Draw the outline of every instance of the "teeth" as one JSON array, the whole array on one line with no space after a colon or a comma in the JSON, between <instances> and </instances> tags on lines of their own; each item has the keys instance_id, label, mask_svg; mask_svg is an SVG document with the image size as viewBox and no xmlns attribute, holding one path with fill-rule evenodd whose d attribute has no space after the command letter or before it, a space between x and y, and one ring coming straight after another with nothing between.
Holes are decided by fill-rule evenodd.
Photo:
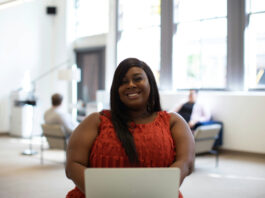
<instances>
[{"instance_id":1,"label":"teeth","mask_svg":"<svg viewBox=\"0 0 265 198\"><path fill-rule=\"evenodd\" d=\"M134 94L128 94L129 97L133 97L139 94L135 93L132 93Z\"/></svg>"}]
</instances>

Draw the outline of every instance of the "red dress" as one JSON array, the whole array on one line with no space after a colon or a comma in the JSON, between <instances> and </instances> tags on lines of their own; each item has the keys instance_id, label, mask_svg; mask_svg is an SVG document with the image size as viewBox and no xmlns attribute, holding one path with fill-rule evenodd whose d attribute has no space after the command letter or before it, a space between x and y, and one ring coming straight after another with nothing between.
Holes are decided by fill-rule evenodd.
<instances>
[{"instance_id":1,"label":"red dress","mask_svg":"<svg viewBox=\"0 0 265 198\"><path fill-rule=\"evenodd\" d=\"M120 142L115 133L113 125L110 119L110 111L103 111L100 116L101 122L99 128L99 134L92 146L91 151L90 158L89 156L90 167L169 167L175 160L175 149L174 142L171 135L170 128L170 116L167 112L163 111L158 112L155 120L149 123L143 124L132 124L132 129L130 130L133 136L138 155L139 163L138 165L134 165L130 164L129 160ZM76 187L76 188L71 191L67 194L67 198L85 198L84 194ZM180 192L180 198L182 197Z\"/></svg>"}]
</instances>

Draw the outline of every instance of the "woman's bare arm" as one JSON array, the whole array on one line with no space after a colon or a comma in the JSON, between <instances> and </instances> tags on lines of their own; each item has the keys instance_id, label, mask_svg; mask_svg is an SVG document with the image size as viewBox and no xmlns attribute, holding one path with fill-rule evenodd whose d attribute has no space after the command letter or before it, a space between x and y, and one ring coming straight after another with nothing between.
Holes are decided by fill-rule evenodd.
<instances>
[{"instance_id":1,"label":"woman's bare arm","mask_svg":"<svg viewBox=\"0 0 265 198\"><path fill-rule=\"evenodd\" d=\"M84 192L84 172L85 168L87 168L89 164L89 153L94 141L96 138L98 133L98 129L100 122L99 113L93 113L86 118L74 131L71 136L69 142L67 149L67 156L65 172L66 170L66 176L73 181L78 188L83 192Z\"/></svg>"},{"instance_id":2,"label":"woman's bare arm","mask_svg":"<svg viewBox=\"0 0 265 198\"><path fill-rule=\"evenodd\" d=\"M170 166L173 167L179 167L181 171L181 176L180 183L182 183L185 177L189 175L193 170L194 166L195 152L194 147L195 149L195 145L194 138L190 129L188 125L184 120L182 117L175 113L170 113L171 116L170 121L170 126L172 135L176 148L176 161Z\"/></svg>"}]
</instances>

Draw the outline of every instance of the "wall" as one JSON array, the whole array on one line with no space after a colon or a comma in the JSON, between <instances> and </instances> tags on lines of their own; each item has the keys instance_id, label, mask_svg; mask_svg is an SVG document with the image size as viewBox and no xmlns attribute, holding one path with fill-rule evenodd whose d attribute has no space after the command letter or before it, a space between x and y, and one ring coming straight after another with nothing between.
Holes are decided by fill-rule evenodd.
<instances>
[{"instance_id":1,"label":"wall","mask_svg":"<svg viewBox=\"0 0 265 198\"><path fill-rule=\"evenodd\" d=\"M0 131L9 131L9 96L11 92L19 88L21 85L24 73L27 70L32 70L32 73L36 73L38 68L33 67L40 61L40 51L39 53L37 42L40 38L38 25L38 21L39 15L37 11L39 9L39 5L35 3L29 3L31 4L19 5L1 10L0 11L0 65L1 69L0 76L1 91L0 96L0 101L1 107L0 112L1 116L0 123Z\"/></svg>"},{"instance_id":2,"label":"wall","mask_svg":"<svg viewBox=\"0 0 265 198\"><path fill-rule=\"evenodd\" d=\"M233 92L199 92L199 100L204 103L208 105L211 110L214 119L222 121L224 124L224 135L223 144L222 148L231 150L240 151L250 152L261 153L265 154L265 120L264 122L265 114L265 93L249 93L239 92L241 93ZM178 103L184 100L187 96L188 92L171 93L161 92L161 103L163 108L168 110Z\"/></svg>"},{"instance_id":3,"label":"wall","mask_svg":"<svg viewBox=\"0 0 265 198\"><path fill-rule=\"evenodd\" d=\"M0 133L7 132L10 130L11 105L10 98L11 93L21 87L21 82L26 70L30 71L32 80L37 79L44 74L52 70L62 63L62 68L71 66L75 61L74 48L85 48L106 45L106 75L106 87L108 90L112 79L113 73L116 66L115 59L115 51L113 47L115 44L115 32L116 16L114 11L116 6L116 0L110 0L110 18L109 16L110 29L108 35L97 35L89 38L85 38L75 41L74 1L48 0L42 1L36 0L32 0L0 10L0 68L1 66L0 79L1 86L0 99ZM37 97L37 107L35 108L34 125L34 132L37 133L41 132L40 125L43 121L43 113L50 105L50 97L53 93L58 92L64 95L64 101L63 105L66 110L70 111L71 104L75 95L72 91L72 84L68 82L62 82L57 79L57 69L37 81L35 94ZM46 6L57 6L57 14L54 16L46 14Z\"/></svg>"},{"instance_id":4,"label":"wall","mask_svg":"<svg viewBox=\"0 0 265 198\"><path fill-rule=\"evenodd\" d=\"M67 61L69 52L65 36L66 24L65 18L66 2L58 0L45 0L47 1L32 0L0 10L0 68L1 66L0 79L1 88L0 97L0 132L8 132L10 128L10 108L14 105L10 103L10 93L20 88L25 71L30 70L32 80L36 79L59 64ZM43 113L50 105L50 97L52 93L57 92L61 93L65 96L64 109L68 104L68 93L69 83L57 80L57 71L54 71L37 81L36 84L37 108L35 108L34 132L39 132L42 119ZM46 7L49 5L56 5L58 13L54 16L46 15ZM61 67L68 67L67 63Z\"/></svg>"},{"instance_id":5,"label":"wall","mask_svg":"<svg viewBox=\"0 0 265 198\"><path fill-rule=\"evenodd\" d=\"M80 49L84 48L86 49L105 46L106 48L106 52L105 61L106 65L105 70L105 88L106 90L110 90L110 86L112 82L112 78L116 67L117 66L116 59L116 28L117 22L116 17L116 5L117 1L115 0L109 0L109 30L107 34L103 34L95 35L87 37L80 38L75 41L73 47L76 49Z\"/></svg>"},{"instance_id":6,"label":"wall","mask_svg":"<svg viewBox=\"0 0 265 198\"><path fill-rule=\"evenodd\" d=\"M97 35L86 37L80 38L78 39L74 42L74 46L76 49L80 49L85 48L83 49L92 48L101 47L106 46L106 34L99 34L101 35Z\"/></svg>"}]
</instances>

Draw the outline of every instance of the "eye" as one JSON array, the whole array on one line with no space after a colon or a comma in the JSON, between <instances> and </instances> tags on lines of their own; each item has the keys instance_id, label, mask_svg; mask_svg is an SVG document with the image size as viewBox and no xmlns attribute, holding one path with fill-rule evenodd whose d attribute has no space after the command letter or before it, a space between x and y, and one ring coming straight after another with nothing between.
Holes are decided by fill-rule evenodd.
<instances>
[{"instance_id":1,"label":"eye","mask_svg":"<svg viewBox=\"0 0 265 198\"><path fill-rule=\"evenodd\" d=\"M142 80L143 78L140 76L136 77L134 79L135 82L138 82Z\"/></svg>"},{"instance_id":2,"label":"eye","mask_svg":"<svg viewBox=\"0 0 265 198\"><path fill-rule=\"evenodd\" d=\"M127 79L123 79L121 82L121 85L129 83L128 82L128 80Z\"/></svg>"}]
</instances>

